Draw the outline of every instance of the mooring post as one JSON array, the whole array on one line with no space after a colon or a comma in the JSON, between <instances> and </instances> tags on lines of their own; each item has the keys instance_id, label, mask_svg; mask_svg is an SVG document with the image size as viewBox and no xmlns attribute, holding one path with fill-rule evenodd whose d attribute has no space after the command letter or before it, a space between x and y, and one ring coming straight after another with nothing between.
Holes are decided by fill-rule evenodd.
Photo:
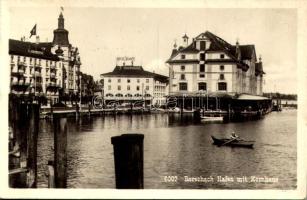
<instances>
[{"instance_id":1,"label":"mooring post","mask_svg":"<svg viewBox=\"0 0 307 200\"><path fill-rule=\"evenodd\" d=\"M35 188L36 187L37 179L37 140L39 128L39 113L40 105L38 104L30 104L28 108L28 114L29 124L27 136L27 166L28 170L27 177L27 187L31 188Z\"/></svg>"},{"instance_id":2,"label":"mooring post","mask_svg":"<svg viewBox=\"0 0 307 200\"><path fill-rule=\"evenodd\" d=\"M59 115L54 115L54 145L54 167L55 187L58 188L66 188L67 186L67 120L66 118L62 118L61 119Z\"/></svg>"},{"instance_id":3,"label":"mooring post","mask_svg":"<svg viewBox=\"0 0 307 200\"><path fill-rule=\"evenodd\" d=\"M50 118L52 119L53 117L53 106L51 102L50 104L50 108L51 114Z\"/></svg>"},{"instance_id":4,"label":"mooring post","mask_svg":"<svg viewBox=\"0 0 307 200\"><path fill-rule=\"evenodd\" d=\"M48 162L48 188L55 188L55 179L54 166L54 162L50 160Z\"/></svg>"},{"instance_id":5,"label":"mooring post","mask_svg":"<svg viewBox=\"0 0 307 200\"><path fill-rule=\"evenodd\" d=\"M116 136L111 138L111 143L113 144L114 152L115 175L116 181L116 189L144 189L143 160L143 146L144 134L123 134L122 136Z\"/></svg>"},{"instance_id":6,"label":"mooring post","mask_svg":"<svg viewBox=\"0 0 307 200\"><path fill-rule=\"evenodd\" d=\"M18 105L19 107L17 115L18 115L17 130L18 128L17 135L17 140L19 147L20 151L19 166L21 168L27 168L27 142L28 144L27 135L27 129L29 120L28 118L27 111L28 107L26 103L24 102L20 102L22 103ZM27 188L27 174L25 173L20 173L20 178L18 187L23 188Z\"/></svg>"},{"instance_id":7,"label":"mooring post","mask_svg":"<svg viewBox=\"0 0 307 200\"><path fill-rule=\"evenodd\" d=\"M91 106L92 105L88 104L88 114L90 117L91 113Z\"/></svg>"}]
</instances>

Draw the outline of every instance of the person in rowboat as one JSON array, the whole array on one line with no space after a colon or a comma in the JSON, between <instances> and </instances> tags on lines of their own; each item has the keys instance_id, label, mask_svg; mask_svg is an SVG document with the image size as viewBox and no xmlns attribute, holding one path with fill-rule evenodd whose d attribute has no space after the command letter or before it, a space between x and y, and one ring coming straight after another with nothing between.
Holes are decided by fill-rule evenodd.
<instances>
[{"instance_id":1,"label":"person in rowboat","mask_svg":"<svg viewBox=\"0 0 307 200\"><path fill-rule=\"evenodd\" d=\"M234 131L233 131L230 138L232 140L236 140L240 137L237 135L236 135Z\"/></svg>"}]
</instances>

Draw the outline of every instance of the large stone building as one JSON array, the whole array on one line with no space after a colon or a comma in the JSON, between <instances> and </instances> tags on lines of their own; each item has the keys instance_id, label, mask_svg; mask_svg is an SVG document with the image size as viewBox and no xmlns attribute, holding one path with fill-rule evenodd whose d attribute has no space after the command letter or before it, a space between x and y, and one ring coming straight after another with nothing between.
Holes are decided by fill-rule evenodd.
<instances>
[{"instance_id":1,"label":"large stone building","mask_svg":"<svg viewBox=\"0 0 307 200\"><path fill-rule=\"evenodd\" d=\"M101 78L103 79L103 83L104 99L106 103L113 101L117 101L120 103L126 103L138 101L145 101L147 105L151 104L152 105L157 104L161 105L166 103L167 88L168 82L168 77L158 74L144 70L142 66L127 65L126 66L124 62L122 66L116 66L112 72L101 74Z\"/></svg>"},{"instance_id":2,"label":"large stone building","mask_svg":"<svg viewBox=\"0 0 307 200\"><path fill-rule=\"evenodd\" d=\"M207 94L225 94L232 95L244 93L254 95L262 95L262 88L264 71L263 70L261 58L257 59L255 47L254 45L241 45L237 42L234 46L219 37L207 31L207 32L199 34L196 38L193 38L191 43L188 42L189 37L185 34L183 37L183 45L178 48L176 43L169 59L165 62L169 65L169 94L174 96L187 95L195 95L200 92L203 92Z\"/></svg>"},{"instance_id":3,"label":"large stone building","mask_svg":"<svg viewBox=\"0 0 307 200\"><path fill-rule=\"evenodd\" d=\"M80 70L81 62L78 49L77 47L73 47L69 41L68 35L69 33L64 27L64 18L62 13L60 13L58 20L58 28L54 30L54 36L52 44L52 52L56 54L60 57L63 64L64 74L65 77L63 83L63 87L64 91L66 94L70 94L74 93L75 94L78 92L80 84L79 80L80 78Z\"/></svg>"},{"instance_id":4,"label":"large stone building","mask_svg":"<svg viewBox=\"0 0 307 200\"><path fill-rule=\"evenodd\" d=\"M9 46L10 64L11 72L11 93L22 95L34 94L36 96L45 96L48 100L49 103L54 103L58 102L60 93L65 94L77 94L79 89L79 75L81 62L79 57L78 48L72 47L68 40L68 31L64 29L64 19L62 13L61 13L58 20L58 29L54 30L54 37L53 42L39 42L39 36L36 36L36 42L25 41L25 39L17 40L9 39Z\"/></svg>"}]
</instances>

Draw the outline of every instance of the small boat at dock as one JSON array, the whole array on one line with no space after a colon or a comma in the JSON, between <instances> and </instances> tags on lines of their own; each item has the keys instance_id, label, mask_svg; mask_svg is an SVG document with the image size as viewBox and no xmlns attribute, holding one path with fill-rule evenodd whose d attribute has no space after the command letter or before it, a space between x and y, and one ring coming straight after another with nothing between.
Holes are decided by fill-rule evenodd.
<instances>
[{"instance_id":1,"label":"small boat at dock","mask_svg":"<svg viewBox=\"0 0 307 200\"><path fill-rule=\"evenodd\" d=\"M201 121L208 122L223 122L223 117L221 116L216 116L218 117L212 116L201 116Z\"/></svg>"},{"instance_id":2,"label":"small boat at dock","mask_svg":"<svg viewBox=\"0 0 307 200\"><path fill-rule=\"evenodd\" d=\"M238 147L253 148L253 146L255 141L246 141L242 139L239 138L234 140L235 139L225 138L219 139L213 136L211 136L213 140L213 144L218 146L222 146L226 145L224 146Z\"/></svg>"}]
</instances>

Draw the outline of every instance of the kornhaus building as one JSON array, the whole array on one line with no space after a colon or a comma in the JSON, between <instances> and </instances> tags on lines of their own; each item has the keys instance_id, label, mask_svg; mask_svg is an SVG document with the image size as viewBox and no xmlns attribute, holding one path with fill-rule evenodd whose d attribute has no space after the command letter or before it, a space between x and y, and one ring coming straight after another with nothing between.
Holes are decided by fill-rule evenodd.
<instances>
[{"instance_id":1,"label":"kornhaus building","mask_svg":"<svg viewBox=\"0 0 307 200\"><path fill-rule=\"evenodd\" d=\"M230 44L221 38L208 31L200 34L189 43L189 39L186 33L183 37L183 45L178 48L176 44L175 44L170 57L166 62L169 67L169 94L177 96L183 95L195 95L200 92L203 92L209 94L225 94L232 95L245 93L252 95L262 95L262 88L264 71L263 70L261 58L257 59L256 50L254 45L240 45L238 41L234 46Z\"/></svg>"},{"instance_id":2,"label":"kornhaus building","mask_svg":"<svg viewBox=\"0 0 307 200\"><path fill-rule=\"evenodd\" d=\"M78 49L74 47L69 43L68 36L68 31L64 29L64 19L62 13L61 13L58 20L58 28L54 32L54 37L53 42L39 42L39 36L36 36L36 42L29 42L24 40L26 39L16 40L10 39L9 42L10 69L11 69L11 83L10 85L11 93L22 95L34 94L37 96L46 96L49 102L55 103L59 101L59 96L60 92L66 93L66 94L78 92L79 80L79 73L81 64Z\"/></svg>"},{"instance_id":3,"label":"kornhaus building","mask_svg":"<svg viewBox=\"0 0 307 200\"><path fill-rule=\"evenodd\" d=\"M123 64L115 67L113 71L108 73L100 74L103 81L104 100L106 104L107 103L113 101L119 101L119 103L126 103L138 101L145 101L147 105L161 104L165 104L166 100L168 81L168 77L158 74L144 70L142 66L134 66L133 63L130 65L126 65L124 61Z\"/></svg>"}]
</instances>

